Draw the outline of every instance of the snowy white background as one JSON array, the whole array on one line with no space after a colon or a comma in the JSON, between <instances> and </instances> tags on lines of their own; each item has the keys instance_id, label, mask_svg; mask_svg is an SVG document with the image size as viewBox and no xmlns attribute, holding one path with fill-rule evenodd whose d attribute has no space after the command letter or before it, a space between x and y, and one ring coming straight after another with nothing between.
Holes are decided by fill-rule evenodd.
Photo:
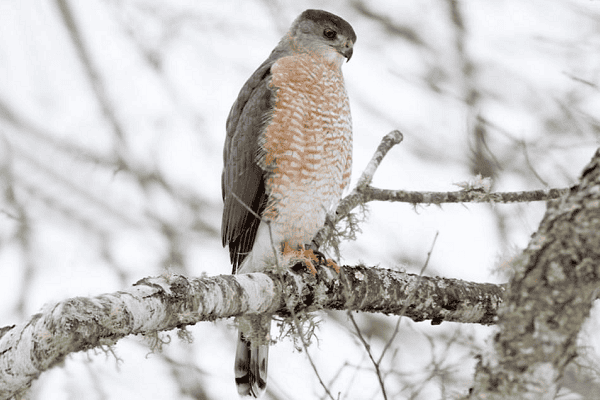
<instances>
[{"instance_id":1,"label":"snowy white background","mask_svg":"<svg viewBox=\"0 0 600 400\"><path fill-rule=\"evenodd\" d=\"M433 191L459 190L452 184L468 180L483 167L494 174L494 191L510 191L571 186L598 146L600 131L600 0L458 2L464 33L453 20L449 1L215 1L119 0L0 1L0 326L23 322L46 305L74 296L91 296L123 289L142 278L170 271L194 276L230 273L228 254L220 242L222 150L226 116L243 83L269 53L297 15L307 8L320 8L338 14L351 23L359 36L352 60L343 67L354 114L354 183L383 136L393 128L402 130L405 141L390 152L374 177L374 185L382 188ZM356 241L342 245L343 263L419 270L436 233L440 232L426 273L480 282L505 282L507 260L525 245L544 213L544 204L414 206L398 203L373 203ZM181 342L174 331L161 354L151 354L142 338L126 338L113 348L117 358L99 351L73 355L34 383L33 399L227 399L236 397L233 370L235 332L229 320L189 327L194 343ZM449 399L468 389L473 371L473 355L493 329L447 323L437 326L405 320L383 367L390 373L386 380L389 398ZM310 350L324 382L344 399L381 399L377 379L344 313L323 313L318 342ZM296 352L288 339L271 348L268 398L289 399L322 398L322 390L304 354ZM391 333L397 318L377 315L356 316L377 355ZM480 116L487 148L477 150L473 134ZM583 389L564 398L585 398ZM589 358L600 354L591 347ZM483 166L475 155L488 161Z\"/></svg>"}]
</instances>

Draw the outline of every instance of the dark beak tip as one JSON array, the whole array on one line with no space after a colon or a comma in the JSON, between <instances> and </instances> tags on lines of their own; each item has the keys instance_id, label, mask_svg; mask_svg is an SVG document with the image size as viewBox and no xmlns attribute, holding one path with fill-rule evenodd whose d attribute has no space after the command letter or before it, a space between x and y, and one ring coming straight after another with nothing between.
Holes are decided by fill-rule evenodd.
<instances>
[{"instance_id":1,"label":"dark beak tip","mask_svg":"<svg viewBox=\"0 0 600 400\"><path fill-rule=\"evenodd\" d=\"M352 57L353 53L353 49L351 48L347 50L344 54L344 55L347 59L347 62L349 62Z\"/></svg>"}]
</instances>

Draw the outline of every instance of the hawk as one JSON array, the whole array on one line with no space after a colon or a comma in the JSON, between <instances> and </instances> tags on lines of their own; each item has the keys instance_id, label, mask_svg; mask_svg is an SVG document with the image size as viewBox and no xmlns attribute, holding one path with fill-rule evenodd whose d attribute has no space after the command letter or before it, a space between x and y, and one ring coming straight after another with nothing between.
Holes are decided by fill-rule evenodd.
<instances>
[{"instance_id":1,"label":"hawk","mask_svg":"<svg viewBox=\"0 0 600 400\"><path fill-rule=\"evenodd\" d=\"M343 62L351 58L356 35L350 24L338 16L322 10L306 10L298 17L267 59L260 65L243 86L227 118L222 179L222 193L224 204L222 223L222 245L228 245L234 273L250 273L285 265L292 258L303 260L312 272L315 255L306 248L325 221L326 214L337 205L350 180L352 156L352 132L350 106L341 69ZM239 336L236 354L235 375L238 392L242 396L259 397L266 389L269 337L271 316L238 317Z\"/></svg>"}]
</instances>

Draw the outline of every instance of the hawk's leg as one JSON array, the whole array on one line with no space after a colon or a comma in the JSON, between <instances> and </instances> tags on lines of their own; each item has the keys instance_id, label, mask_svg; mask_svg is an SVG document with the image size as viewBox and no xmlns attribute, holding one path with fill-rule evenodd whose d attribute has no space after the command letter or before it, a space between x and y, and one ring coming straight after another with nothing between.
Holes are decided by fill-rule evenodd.
<instances>
[{"instance_id":1,"label":"hawk's leg","mask_svg":"<svg viewBox=\"0 0 600 400\"><path fill-rule=\"evenodd\" d=\"M293 250L286 241L283 247L283 251L284 257L302 262L307 268L311 274L316 275L317 271L314 265L325 265L334 269L338 274L340 270L339 266L331 259L327 259L323 253L315 249L314 250L314 245L308 245L309 249L305 245L301 245L299 250Z\"/></svg>"}]
</instances>

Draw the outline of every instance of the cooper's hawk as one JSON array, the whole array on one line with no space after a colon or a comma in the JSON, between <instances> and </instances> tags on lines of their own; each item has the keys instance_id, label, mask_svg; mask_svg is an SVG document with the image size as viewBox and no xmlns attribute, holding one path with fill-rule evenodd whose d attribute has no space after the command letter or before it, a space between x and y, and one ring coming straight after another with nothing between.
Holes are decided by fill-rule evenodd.
<instances>
[{"instance_id":1,"label":"cooper's hawk","mask_svg":"<svg viewBox=\"0 0 600 400\"><path fill-rule=\"evenodd\" d=\"M304 248L324 224L326 215L339 201L343 190L350 182L352 153L352 135L350 107L341 70L342 62L351 58L356 35L352 27L340 17L321 10L305 10L295 21L268 58L252 75L244 85L231 109L226 125L227 133L224 150L224 169L222 175L222 194L224 201L222 228L223 246L228 244L234 273L255 272L278 266L288 266L290 258L303 259L311 267L312 252ZM238 318L239 334L235 365L236 384L240 395L259 397L266 388L268 350L271 316Z\"/></svg>"}]
</instances>

